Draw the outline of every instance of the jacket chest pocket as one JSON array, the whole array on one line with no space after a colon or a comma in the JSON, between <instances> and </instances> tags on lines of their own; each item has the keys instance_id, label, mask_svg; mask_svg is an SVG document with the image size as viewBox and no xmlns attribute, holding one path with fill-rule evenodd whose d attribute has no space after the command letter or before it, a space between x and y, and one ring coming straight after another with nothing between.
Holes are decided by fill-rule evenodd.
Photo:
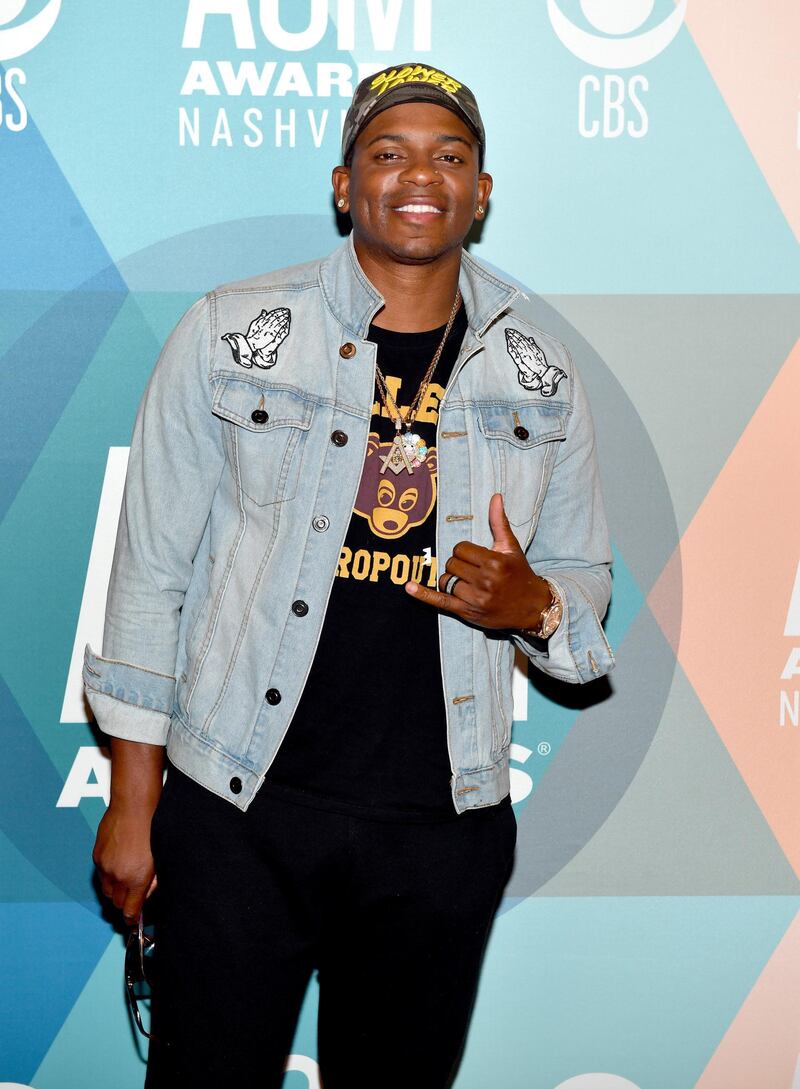
<instances>
[{"instance_id":1,"label":"jacket chest pocket","mask_svg":"<svg viewBox=\"0 0 800 1089\"><path fill-rule=\"evenodd\" d=\"M262 387L255 383L236 378L224 378L218 382L212 405L212 413L228 423L228 446L234 472L243 493L260 506L291 500L296 494L301 467L302 455L314 412L314 403L291 390Z\"/></svg>"},{"instance_id":2,"label":"jacket chest pocket","mask_svg":"<svg viewBox=\"0 0 800 1089\"><path fill-rule=\"evenodd\" d=\"M489 451L496 490L503 494L505 511L523 547L527 546L531 526L540 509L560 444L566 437L566 425L569 409L561 405L507 405L481 405L478 410L478 424Z\"/></svg>"}]
</instances>

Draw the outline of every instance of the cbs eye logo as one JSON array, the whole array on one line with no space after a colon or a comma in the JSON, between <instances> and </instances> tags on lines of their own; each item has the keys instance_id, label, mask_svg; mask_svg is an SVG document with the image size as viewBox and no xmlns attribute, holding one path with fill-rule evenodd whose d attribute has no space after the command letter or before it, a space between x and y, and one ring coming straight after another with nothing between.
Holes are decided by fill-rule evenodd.
<instances>
[{"instance_id":1,"label":"cbs eye logo","mask_svg":"<svg viewBox=\"0 0 800 1089\"><path fill-rule=\"evenodd\" d=\"M0 0L0 62L12 60L29 52L43 41L53 28L60 12L61 0L50 0L30 18L10 26L22 14L28 0ZM20 88L27 83L26 73L20 67L7 67L4 72L0 69L0 126L13 133L25 130L28 120L28 113Z\"/></svg>"},{"instance_id":2,"label":"cbs eye logo","mask_svg":"<svg viewBox=\"0 0 800 1089\"><path fill-rule=\"evenodd\" d=\"M26 5L26 0L0 0L0 62L19 57L27 53L43 41L52 29L60 12L61 0L51 0L36 14L26 21L11 27L7 26L21 14Z\"/></svg>"},{"instance_id":3,"label":"cbs eye logo","mask_svg":"<svg viewBox=\"0 0 800 1089\"><path fill-rule=\"evenodd\" d=\"M556 0L547 0L548 14L554 30L560 40L576 57L596 67L617 70L637 67L646 63L662 52L676 36L683 22L688 0L681 0L674 9L662 22L651 28L636 34L652 15L656 0L580 0L580 8L587 22L598 33L594 33L575 24L561 11Z\"/></svg>"}]
</instances>

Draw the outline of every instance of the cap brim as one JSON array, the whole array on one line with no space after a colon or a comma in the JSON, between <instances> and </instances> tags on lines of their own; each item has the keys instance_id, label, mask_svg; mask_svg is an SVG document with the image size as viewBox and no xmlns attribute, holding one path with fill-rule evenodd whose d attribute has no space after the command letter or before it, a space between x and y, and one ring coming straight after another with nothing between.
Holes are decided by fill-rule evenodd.
<instances>
[{"instance_id":1,"label":"cap brim","mask_svg":"<svg viewBox=\"0 0 800 1089\"><path fill-rule=\"evenodd\" d=\"M455 97L438 87L417 83L397 86L386 92L378 99L363 119L357 131L343 150L343 156L345 160L352 150L358 137L375 117L393 107L404 103L418 101L442 106L460 118L468 127L473 134L480 149L483 147L484 141L482 134L478 131L473 121Z\"/></svg>"}]
</instances>

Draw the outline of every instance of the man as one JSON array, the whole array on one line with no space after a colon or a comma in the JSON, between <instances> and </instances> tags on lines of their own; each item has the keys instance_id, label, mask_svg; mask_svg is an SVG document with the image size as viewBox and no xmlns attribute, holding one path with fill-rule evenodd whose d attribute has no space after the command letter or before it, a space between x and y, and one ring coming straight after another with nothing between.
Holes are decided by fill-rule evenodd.
<instances>
[{"instance_id":1,"label":"man","mask_svg":"<svg viewBox=\"0 0 800 1089\"><path fill-rule=\"evenodd\" d=\"M86 651L85 686L100 727L112 736L112 798L94 849L103 892L133 922L158 877L160 908L149 1086L278 1086L309 974L320 972L319 1059L326 1089L405 1086L444 1089L458 1066L488 930L512 865L516 828L510 805L508 755L514 646L551 676L579 684L607 672L614 662L600 624L608 602L610 558L589 408L565 346L531 324L526 298L462 251L469 229L485 217L493 179L482 170L486 134L469 88L437 69L411 64L392 67L359 85L343 131L343 165L332 171L336 207L352 218L353 235L327 259L212 291L188 311L165 346L137 416L106 615L103 656ZM170 767L161 792L165 744Z\"/></svg>"}]
</instances>

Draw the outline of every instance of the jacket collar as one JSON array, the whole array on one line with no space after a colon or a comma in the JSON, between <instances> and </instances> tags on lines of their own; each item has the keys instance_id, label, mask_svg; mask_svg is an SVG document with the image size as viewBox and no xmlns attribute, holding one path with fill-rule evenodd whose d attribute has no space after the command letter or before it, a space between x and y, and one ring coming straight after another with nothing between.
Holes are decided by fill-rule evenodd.
<instances>
[{"instance_id":1,"label":"jacket collar","mask_svg":"<svg viewBox=\"0 0 800 1089\"><path fill-rule=\"evenodd\" d=\"M357 261L352 234L320 264L319 280L326 304L337 320L348 330L361 339L365 340L371 320L384 303L384 299L367 278ZM498 316L509 307L520 293L519 289L496 276L463 250L459 282L470 328L478 338Z\"/></svg>"}]
</instances>

